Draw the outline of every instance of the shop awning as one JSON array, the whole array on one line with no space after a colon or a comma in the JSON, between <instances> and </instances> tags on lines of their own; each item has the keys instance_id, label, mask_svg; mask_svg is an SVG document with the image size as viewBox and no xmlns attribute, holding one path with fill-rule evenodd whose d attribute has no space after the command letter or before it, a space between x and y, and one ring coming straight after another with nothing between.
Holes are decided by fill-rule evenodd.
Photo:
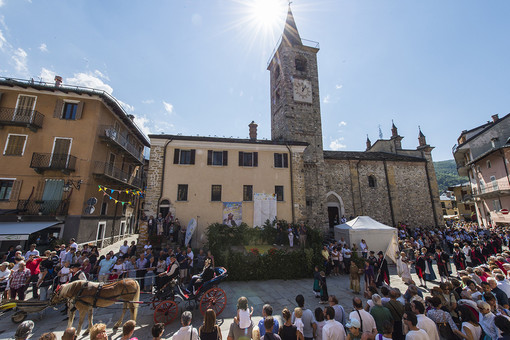
<instances>
[{"instance_id":1,"label":"shop awning","mask_svg":"<svg viewBox=\"0 0 510 340\"><path fill-rule=\"evenodd\" d=\"M38 222L0 222L0 241L24 240L28 240L29 235L40 230L57 225L63 223L58 221L43 221Z\"/></svg>"}]
</instances>

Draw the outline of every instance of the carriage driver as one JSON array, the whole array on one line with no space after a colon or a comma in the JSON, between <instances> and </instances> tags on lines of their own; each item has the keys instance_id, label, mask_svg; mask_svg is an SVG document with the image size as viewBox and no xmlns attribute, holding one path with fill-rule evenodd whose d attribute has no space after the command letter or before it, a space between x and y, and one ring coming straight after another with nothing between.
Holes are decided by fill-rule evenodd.
<instances>
[{"instance_id":1,"label":"carriage driver","mask_svg":"<svg viewBox=\"0 0 510 340\"><path fill-rule=\"evenodd\" d=\"M70 265L71 277L70 282L71 282L79 280L87 280L87 278L85 274L81 269L81 265L78 263L74 263Z\"/></svg>"},{"instance_id":2,"label":"carriage driver","mask_svg":"<svg viewBox=\"0 0 510 340\"><path fill-rule=\"evenodd\" d=\"M170 255L170 263L167 269L167 271L161 273L157 276L162 278L160 281L160 286L157 287L158 290L161 289L169 282L175 278L179 275L179 264L176 260L176 258L174 254Z\"/></svg>"},{"instance_id":3,"label":"carriage driver","mask_svg":"<svg viewBox=\"0 0 510 340\"><path fill-rule=\"evenodd\" d=\"M213 279L215 274L214 268L212 266L211 259L207 258L205 261L204 267L202 272L198 275L194 275L187 288L188 292L195 294L198 288L205 282L209 281Z\"/></svg>"}]
</instances>

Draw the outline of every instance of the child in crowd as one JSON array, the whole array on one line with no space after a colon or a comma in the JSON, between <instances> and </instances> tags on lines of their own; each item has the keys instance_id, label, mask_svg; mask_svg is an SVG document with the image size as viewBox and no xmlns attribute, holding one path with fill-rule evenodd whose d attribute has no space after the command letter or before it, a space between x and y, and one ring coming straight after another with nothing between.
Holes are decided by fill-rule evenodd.
<instances>
[{"instance_id":1,"label":"child in crowd","mask_svg":"<svg viewBox=\"0 0 510 340\"><path fill-rule=\"evenodd\" d=\"M293 324L301 334L300 338L304 338L304 324L302 320L303 311L300 307L296 307L294 310L294 314L295 318L294 324Z\"/></svg>"},{"instance_id":2,"label":"child in crowd","mask_svg":"<svg viewBox=\"0 0 510 340\"><path fill-rule=\"evenodd\" d=\"M248 301L246 297L241 297L238 299L237 308L237 315L234 319L234 321L238 324L241 329L246 329L250 327L251 323L251 316L253 312L253 306L250 307L250 312L248 309Z\"/></svg>"},{"instance_id":3,"label":"child in crowd","mask_svg":"<svg viewBox=\"0 0 510 340\"><path fill-rule=\"evenodd\" d=\"M119 277L119 273L117 269L112 269L112 273L109 275L108 280L109 282L116 281Z\"/></svg>"}]
</instances>

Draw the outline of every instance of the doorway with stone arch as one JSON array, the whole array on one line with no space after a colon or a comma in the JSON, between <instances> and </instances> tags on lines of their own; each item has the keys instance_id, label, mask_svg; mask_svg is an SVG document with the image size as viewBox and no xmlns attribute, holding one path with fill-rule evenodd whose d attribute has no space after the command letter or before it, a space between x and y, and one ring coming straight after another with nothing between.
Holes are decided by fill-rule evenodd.
<instances>
[{"instance_id":1,"label":"doorway with stone arch","mask_svg":"<svg viewBox=\"0 0 510 340\"><path fill-rule=\"evenodd\" d=\"M342 198L338 194L333 191L331 191L326 194L326 200L328 212L329 227L332 228L336 225L340 224L340 220L343 215L345 215L345 210Z\"/></svg>"}]
</instances>

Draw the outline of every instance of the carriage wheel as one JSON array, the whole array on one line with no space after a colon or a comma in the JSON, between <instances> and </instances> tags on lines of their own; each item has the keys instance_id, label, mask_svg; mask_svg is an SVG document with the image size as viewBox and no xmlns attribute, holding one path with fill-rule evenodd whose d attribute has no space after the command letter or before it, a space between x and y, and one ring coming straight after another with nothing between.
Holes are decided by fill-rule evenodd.
<instances>
[{"instance_id":1,"label":"carriage wheel","mask_svg":"<svg viewBox=\"0 0 510 340\"><path fill-rule=\"evenodd\" d=\"M11 317L11 321L15 323L20 323L25 320L26 316L27 318L27 313L23 311L16 311Z\"/></svg>"},{"instance_id":2,"label":"carriage wheel","mask_svg":"<svg viewBox=\"0 0 510 340\"><path fill-rule=\"evenodd\" d=\"M170 324L177 317L178 311L178 306L174 301L170 300L166 300L158 304L154 312L154 323L163 323L166 325Z\"/></svg>"},{"instance_id":3,"label":"carriage wheel","mask_svg":"<svg viewBox=\"0 0 510 340\"><path fill-rule=\"evenodd\" d=\"M163 301L161 299L160 301L156 295L154 295L151 300L150 305L151 303L151 307L154 311L156 309L158 305Z\"/></svg>"},{"instance_id":4,"label":"carriage wheel","mask_svg":"<svg viewBox=\"0 0 510 340\"><path fill-rule=\"evenodd\" d=\"M206 291L203 295L200 301L200 311L202 315L205 315L207 309L213 309L216 313L217 316L222 313L226 305L227 301L227 297L225 292L220 288L215 287Z\"/></svg>"}]
</instances>

